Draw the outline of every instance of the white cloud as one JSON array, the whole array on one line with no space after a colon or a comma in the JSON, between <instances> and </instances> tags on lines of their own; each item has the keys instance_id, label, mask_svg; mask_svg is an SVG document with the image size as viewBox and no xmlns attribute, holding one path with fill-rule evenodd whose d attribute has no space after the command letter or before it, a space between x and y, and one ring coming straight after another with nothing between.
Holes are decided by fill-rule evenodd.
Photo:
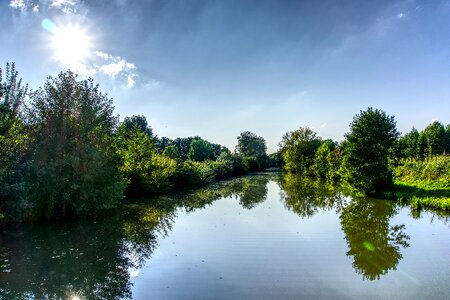
<instances>
[{"instance_id":1,"label":"white cloud","mask_svg":"<svg viewBox=\"0 0 450 300\"><path fill-rule=\"evenodd\" d=\"M137 76L134 74L128 74L127 79L127 85L125 85L129 88L135 87L134 86L136 82L134 78Z\"/></svg>"},{"instance_id":2,"label":"white cloud","mask_svg":"<svg viewBox=\"0 0 450 300\"><path fill-rule=\"evenodd\" d=\"M59 9L63 12L67 13L76 12L77 1L73 0L50 0L50 7Z\"/></svg>"},{"instance_id":3,"label":"white cloud","mask_svg":"<svg viewBox=\"0 0 450 300\"><path fill-rule=\"evenodd\" d=\"M9 6L16 9L24 10L26 7L24 0L11 0Z\"/></svg>"},{"instance_id":4,"label":"white cloud","mask_svg":"<svg viewBox=\"0 0 450 300\"><path fill-rule=\"evenodd\" d=\"M131 63L119 56L114 56L108 53L101 51L95 51L94 53L97 57L103 61L95 68L100 72L109 76L114 79L118 76L126 79L126 87L130 88L134 87L136 83L136 79L138 76L136 72L136 67L134 63Z\"/></svg>"},{"instance_id":5,"label":"white cloud","mask_svg":"<svg viewBox=\"0 0 450 300\"><path fill-rule=\"evenodd\" d=\"M34 5L32 9L33 12L35 13L39 13L39 5Z\"/></svg>"},{"instance_id":6,"label":"white cloud","mask_svg":"<svg viewBox=\"0 0 450 300\"><path fill-rule=\"evenodd\" d=\"M327 123L324 123L320 125L320 129L321 127L322 129L327 127Z\"/></svg>"},{"instance_id":7,"label":"white cloud","mask_svg":"<svg viewBox=\"0 0 450 300\"><path fill-rule=\"evenodd\" d=\"M396 17L398 19L402 19L406 17L406 15L402 12L401 12L397 14Z\"/></svg>"}]
</instances>

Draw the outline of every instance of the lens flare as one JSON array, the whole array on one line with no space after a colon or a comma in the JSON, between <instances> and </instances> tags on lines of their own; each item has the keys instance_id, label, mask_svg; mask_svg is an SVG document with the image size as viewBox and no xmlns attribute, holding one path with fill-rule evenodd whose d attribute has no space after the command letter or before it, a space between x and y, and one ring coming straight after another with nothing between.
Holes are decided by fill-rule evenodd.
<instances>
[{"instance_id":1,"label":"lens flare","mask_svg":"<svg viewBox=\"0 0 450 300\"><path fill-rule=\"evenodd\" d=\"M85 29L75 24L57 26L50 19L44 19L41 24L42 27L51 34L50 45L54 52L52 57L65 67L76 71L82 67L84 62L89 56L92 51L92 40Z\"/></svg>"}]
</instances>

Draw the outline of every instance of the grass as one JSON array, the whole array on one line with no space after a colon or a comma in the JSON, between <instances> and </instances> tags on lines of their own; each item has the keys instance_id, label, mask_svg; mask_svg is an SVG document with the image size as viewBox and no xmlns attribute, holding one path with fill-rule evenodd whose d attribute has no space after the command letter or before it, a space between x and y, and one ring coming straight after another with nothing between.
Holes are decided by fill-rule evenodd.
<instances>
[{"instance_id":1,"label":"grass","mask_svg":"<svg viewBox=\"0 0 450 300\"><path fill-rule=\"evenodd\" d=\"M424 208L441 211L450 212L450 155L438 155L429 157L424 160L415 160L409 159L395 169L395 174L396 178L393 189L383 195L391 199L396 199L404 203L408 203L414 209L418 209Z\"/></svg>"}]
</instances>

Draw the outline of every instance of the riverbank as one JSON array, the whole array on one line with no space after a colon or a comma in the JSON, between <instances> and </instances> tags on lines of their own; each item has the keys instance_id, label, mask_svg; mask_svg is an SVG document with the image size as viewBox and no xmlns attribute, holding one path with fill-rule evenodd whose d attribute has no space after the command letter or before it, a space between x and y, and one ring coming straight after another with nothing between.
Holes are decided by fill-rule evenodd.
<instances>
[{"instance_id":1,"label":"riverbank","mask_svg":"<svg viewBox=\"0 0 450 300\"><path fill-rule=\"evenodd\" d=\"M384 193L385 198L394 199L408 204L414 209L426 208L429 209L450 212L450 155L436 155L422 160L408 159L395 169L395 180L393 189Z\"/></svg>"}]
</instances>

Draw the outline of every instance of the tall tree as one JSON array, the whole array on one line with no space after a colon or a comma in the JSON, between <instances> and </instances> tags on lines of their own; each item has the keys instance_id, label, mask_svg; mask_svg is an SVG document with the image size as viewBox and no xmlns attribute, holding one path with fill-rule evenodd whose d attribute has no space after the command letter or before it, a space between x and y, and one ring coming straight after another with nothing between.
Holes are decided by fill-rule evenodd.
<instances>
[{"instance_id":1,"label":"tall tree","mask_svg":"<svg viewBox=\"0 0 450 300\"><path fill-rule=\"evenodd\" d=\"M285 169L290 172L295 173L307 173L314 162L315 154L316 150L321 146L321 139L309 127L299 128L299 129L285 134L280 144L280 151L282 155Z\"/></svg>"},{"instance_id":2,"label":"tall tree","mask_svg":"<svg viewBox=\"0 0 450 300\"><path fill-rule=\"evenodd\" d=\"M435 121L426 127L422 133L426 144L425 151L425 155L433 155L440 154L444 153L446 146L446 140L445 142L446 136L445 129L443 124L437 121Z\"/></svg>"},{"instance_id":3,"label":"tall tree","mask_svg":"<svg viewBox=\"0 0 450 300\"><path fill-rule=\"evenodd\" d=\"M373 191L378 191L388 186L392 183L392 172L389 166L389 160L393 155L392 148L399 135L396 129L396 123L393 116L389 116L383 111L376 109L369 108L365 111L362 111L354 117L353 121L350 125L350 132L346 134L347 141L345 145L343 161L344 177L347 182L356 189L366 194Z\"/></svg>"},{"instance_id":4,"label":"tall tree","mask_svg":"<svg viewBox=\"0 0 450 300\"><path fill-rule=\"evenodd\" d=\"M214 160L216 157L214 150L213 145L207 141L202 139L194 139L191 143L189 152L188 153L188 157L190 160L197 161Z\"/></svg>"},{"instance_id":5,"label":"tall tree","mask_svg":"<svg viewBox=\"0 0 450 300\"><path fill-rule=\"evenodd\" d=\"M73 213L89 212L113 206L122 196L124 185L118 168L119 159L113 146L114 137L113 132L117 124L117 118L113 114L112 100L100 92L98 87L91 79L79 81L74 73L67 71L55 77L49 77L42 88L31 94L31 112L29 117L31 124L33 137L32 146L32 171L28 178L30 197L38 215L57 218Z\"/></svg>"},{"instance_id":6,"label":"tall tree","mask_svg":"<svg viewBox=\"0 0 450 300\"><path fill-rule=\"evenodd\" d=\"M248 131L246 131L241 133L238 137L238 143L236 147L237 152L245 156L260 157L265 156L267 148L264 138L257 135Z\"/></svg>"},{"instance_id":7,"label":"tall tree","mask_svg":"<svg viewBox=\"0 0 450 300\"><path fill-rule=\"evenodd\" d=\"M22 79L19 79L18 74L14 63L10 64L6 64L5 80L2 79L2 70L0 67L0 219L5 213L14 217L20 217L16 214L21 212L22 208L18 202L23 191L23 176L24 156L27 149L28 139L28 133L24 123L21 117L21 110L23 103L28 91L28 86L22 84Z\"/></svg>"}]
</instances>

